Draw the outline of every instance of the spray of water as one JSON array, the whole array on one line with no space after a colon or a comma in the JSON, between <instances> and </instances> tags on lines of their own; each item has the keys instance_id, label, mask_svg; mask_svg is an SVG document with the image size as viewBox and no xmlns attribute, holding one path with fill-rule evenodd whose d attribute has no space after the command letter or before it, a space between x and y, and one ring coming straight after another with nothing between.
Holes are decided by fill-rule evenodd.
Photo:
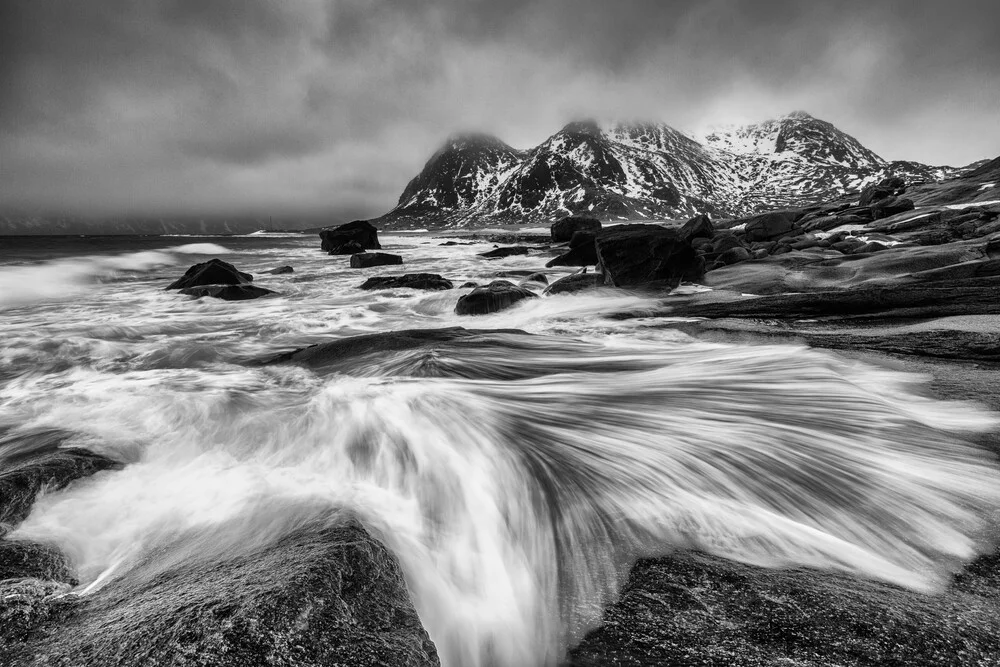
<instances>
[{"instance_id":1,"label":"spray of water","mask_svg":"<svg viewBox=\"0 0 1000 667\"><path fill-rule=\"evenodd\" d=\"M455 342L326 360L313 368L217 366L212 372L154 369L111 376L77 368L72 382L49 376L19 379L4 416L29 428L69 423L133 464L41 499L18 535L58 543L75 559L87 590L95 590L127 571L134 578L152 551L178 534L201 534L207 542L184 551L184 559L212 559L219 549L247 549L291 529L260 508L287 503L353 511L399 558L422 620L448 666L552 664L597 621L634 558L690 548L766 566L804 565L848 572L931 591L957 566L984 547L977 541L1000 498L995 465L952 432L992 429L995 418L974 405L921 398L908 388L912 377L792 346L742 347L696 343L604 345L550 336L485 333Z\"/></svg>"}]
</instances>

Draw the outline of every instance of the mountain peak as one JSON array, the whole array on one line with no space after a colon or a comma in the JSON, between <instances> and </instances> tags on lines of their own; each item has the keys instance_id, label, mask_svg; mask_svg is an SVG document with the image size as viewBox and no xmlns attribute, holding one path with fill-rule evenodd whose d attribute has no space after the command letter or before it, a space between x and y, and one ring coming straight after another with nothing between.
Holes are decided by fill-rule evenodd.
<instances>
[{"instance_id":1,"label":"mountain peak","mask_svg":"<svg viewBox=\"0 0 1000 667\"><path fill-rule=\"evenodd\" d=\"M459 150L478 149L485 148L503 150L513 150L510 146L497 137L491 134L475 132L469 132L454 134L448 137L441 150Z\"/></svg>"},{"instance_id":2,"label":"mountain peak","mask_svg":"<svg viewBox=\"0 0 1000 667\"><path fill-rule=\"evenodd\" d=\"M807 112L802 110L796 110L787 114L784 118L790 119L805 120L815 120L815 118Z\"/></svg>"}]
</instances>

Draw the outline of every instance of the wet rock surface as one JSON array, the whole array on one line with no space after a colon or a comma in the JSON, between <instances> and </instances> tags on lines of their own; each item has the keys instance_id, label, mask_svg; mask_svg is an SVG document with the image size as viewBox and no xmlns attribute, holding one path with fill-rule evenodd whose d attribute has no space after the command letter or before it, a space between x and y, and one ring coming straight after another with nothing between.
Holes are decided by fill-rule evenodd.
<instances>
[{"instance_id":1,"label":"wet rock surface","mask_svg":"<svg viewBox=\"0 0 1000 667\"><path fill-rule=\"evenodd\" d=\"M179 293L197 298L210 297L228 301L238 301L256 299L276 292L256 285L209 285L182 289Z\"/></svg>"},{"instance_id":2,"label":"wet rock surface","mask_svg":"<svg viewBox=\"0 0 1000 667\"><path fill-rule=\"evenodd\" d=\"M401 276L377 276L370 278L360 285L359 289L373 290L403 288L427 290L445 290L453 288L453 283L437 274L425 273L405 274Z\"/></svg>"},{"instance_id":3,"label":"wet rock surface","mask_svg":"<svg viewBox=\"0 0 1000 667\"><path fill-rule=\"evenodd\" d=\"M366 250L381 249L377 234L377 227L366 221L358 220L344 224L332 229L323 229L319 234L321 241L321 249L331 254L354 254Z\"/></svg>"},{"instance_id":4,"label":"wet rock surface","mask_svg":"<svg viewBox=\"0 0 1000 667\"><path fill-rule=\"evenodd\" d=\"M704 273L704 260L694 249L689 241L681 238L677 231L653 225L621 225L604 230L595 238L595 246L600 268L608 285L619 287L660 287L671 290L684 280L698 280Z\"/></svg>"},{"instance_id":5,"label":"wet rock surface","mask_svg":"<svg viewBox=\"0 0 1000 667\"><path fill-rule=\"evenodd\" d=\"M456 315L485 315L506 309L527 298L538 298L534 292L505 280L496 280L487 285L476 288L471 292L459 298L455 308Z\"/></svg>"},{"instance_id":6,"label":"wet rock surface","mask_svg":"<svg viewBox=\"0 0 1000 667\"><path fill-rule=\"evenodd\" d=\"M251 282L254 278L251 274L239 271L236 267L229 263L219 259L214 258L209 261L191 266L182 277L178 279L165 288L169 290L176 289L181 289L207 285L239 285Z\"/></svg>"},{"instance_id":7,"label":"wet rock surface","mask_svg":"<svg viewBox=\"0 0 1000 667\"><path fill-rule=\"evenodd\" d=\"M374 253L365 252L352 255L350 259L350 264L351 268L369 268L375 266L398 265L403 264L403 258L398 255L387 253Z\"/></svg>"}]
</instances>

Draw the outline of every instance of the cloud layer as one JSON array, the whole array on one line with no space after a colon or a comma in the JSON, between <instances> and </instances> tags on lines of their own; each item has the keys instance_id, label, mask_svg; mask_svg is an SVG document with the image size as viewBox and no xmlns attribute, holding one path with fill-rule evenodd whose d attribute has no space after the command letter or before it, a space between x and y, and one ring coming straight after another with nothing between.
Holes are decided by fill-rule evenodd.
<instances>
[{"instance_id":1,"label":"cloud layer","mask_svg":"<svg viewBox=\"0 0 1000 667\"><path fill-rule=\"evenodd\" d=\"M322 212L334 219L377 215L390 208L404 185L448 134L471 130L492 132L517 147L532 146L573 118L593 116L659 120L690 131L716 123L757 121L799 108L831 121L886 158L959 165L1000 153L1000 43L994 35L1000 14L992 1L771 2L596 0L410 2L405 0L106 0L99 2L8 0L0 8L0 205L35 209L124 214L242 212L279 215Z\"/></svg>"}]
</instances>

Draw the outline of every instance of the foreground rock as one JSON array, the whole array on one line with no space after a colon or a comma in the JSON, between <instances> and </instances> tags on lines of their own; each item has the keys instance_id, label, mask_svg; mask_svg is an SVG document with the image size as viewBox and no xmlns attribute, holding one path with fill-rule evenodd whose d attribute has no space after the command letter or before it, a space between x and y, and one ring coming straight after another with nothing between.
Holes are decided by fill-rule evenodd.
<instances>
[{"instance_id":1,"label":"foreground rock","mask_svg":"<svg viewBox=\"0 0 1000 667\"><path fill-rule=\"evenodd\" d=\"M1000 564L995 556L981 558L966 570L947 591L939 595L921 594L882 584L830 573L805 570L768 570L698 554L678 554L671 557L638 561L632 570L619 601L606 611L603 625L586 636L582 643L572 650L567 664L581 667L670 665L827 667L833 665L877 667L889 665L898 667L996 665L1000 656Z\"/></svg>"},{"instance_id":2,"label":"foreground rock","mask_svg":"<svg viewBox=\"0 0 1000 667\"><path fill-rule=\"evenodd\" d=\"M677 231L653 225L619 225L605 230L596 236L595 246L600 268L605 280L605 284L618 287L640 287L671 289L683 281L699 280L704 274L705 267L704 260L694 249L689 241L682 239Z\"/></svg>"},{"instance_id":3,"label":"foreground rock","mask_svg":"<svg viewBox=\"0 0 1000 667\"><path fill-rule=\"evenodd\" d=\"M550 226L551 240L555 242L563 242L570 241L574 234L578 232L585 232L591 234L595 234L603 229L600 221L595 218L580 216L570 216L557 221Z\"/></svg>"},{"instance_id":4,"label":"foreground rock","mask_svg":"<svg viewBox=\"0 0 1000 667\"><path fill-rule=\"evenodd\" d=\"M374 266L393 265L399 265L403 264L403 258L398 255L387 253L371 253L365 252L352 255L350 259L350 264L351 268L369 268Z\"/></svg>"},{"instance_id":5,"label":"foreground rock","mask_svg":"<svg viewBox=\"0 0 1000 667\"><path fill-rule=\"evenodd\" d=\"M321 249L331 254L354 254L361 251L381 248L377 235L377 230L372 224L362 220L356 220L331 229L325 229L319 232L321 240Z\"/></svg>"},{"instance_id":6,"label":"foreground rock","mask_svg":"<svg viewBox=\"0 0 1000 667\"><path fill-rule=\"evenodd\" d=\"M253 282L253 276L248 273L240 272L235 266L219 259L214 258L205 262L191 266L183 276L166 287L167 290L187 288L206 285L238 285Z\"/></svg>"},{"instance_id":7,"label":"foreground rock","mask_svg":"<svg viewBox=\"0 0 1000 667\"><path fill-rule=\"evenodd\" d=\"M407 274L400 276L378 276L370 278L360 285L359 289L370 290L403 288L429 290L445 290L453 288L453 283L437 274L423 273Z\"/></svg>"},{"instance_id":8,"label":"foreground rock","mask_svg":"<svg viewBox=\"0 0 1000 667\"><path fill-rule=\"evenodd\" d=\"M198 298L207 297L216 298L227 301L238 301L256 299L276 292L254 285L210 285L181 289L180 293Z\"/></svg>"},{"instance_id":9,"label":"foreground rock","mask_svg":"<svg viewBox=\"0 0 1000 667\"><path fill-rule=\"evenodd\" d=\"M325 519L313 509L289 507L263 509L266 521L278 523L291 516L300 527L286 535L242 540L229 537L247 528L238 524L190 531L144 558L91 596L60 599L30 590L22 592L18 600L28 608L20 617L30 619L14 641L0 642L0 664L104 667L130 665L208 665L227 667L347 665L358 666L438 666L436 649L422 627L411 602L399 566L393 556L350 516Z\"/></svg>"},{"instance_id":10,"label":"foreground rock","mask_svg":"<svg viewBox=\"0 0 1000 667\"><path fill-rule=\"evenodd\" d=\"M456 315L483 315L501 311L514 305L518 302L527 298L537 298L536 294L526 288L518 286L506 280L496 280L485 286L475 288L472 292L459 298L455 308Z\"/></svg>"}]
</instances>

